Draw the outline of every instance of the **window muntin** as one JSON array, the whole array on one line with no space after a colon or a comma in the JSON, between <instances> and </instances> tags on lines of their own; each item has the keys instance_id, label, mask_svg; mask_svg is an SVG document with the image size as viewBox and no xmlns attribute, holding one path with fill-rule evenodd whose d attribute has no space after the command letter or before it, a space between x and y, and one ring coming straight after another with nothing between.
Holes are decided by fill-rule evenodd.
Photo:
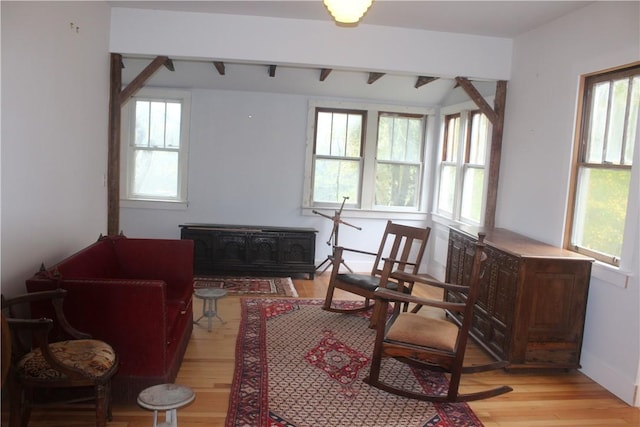
<instances>
[{"instance_id":1,"label":"window muntin","mask_svg":"<svg viewBox=\"0 0 640 427\"><path fill-rule=\"evenodd\" d=\"M375 205L387 207L418 208L423 164L425 116L419 115L411 115L392 113L380 113L378 120L378 134L376 152Z\"/></svg>"},{"instance_id":2,"label":"window muntin","mask_svg":"<svg viewBox=\"0 0 640 427\"><path fill-rule=\"evenodd\" d=\"M474 224L480 224L483 219L483 208L486 192L486 162L491 126L486 116L479 111L466 111L445 116L444 121L444 129L441 150L439 185L437 204L437 212L451 219Z\"/></svg>"},{"instance_id":3,"label":"window muntin","mask_svg":"<svg viewBox=\"0 0 640 427\"><path fill-rule=\"evenodd\" d=\"M124 198L130 200L139 200L181 202L186 202L186 168L188 140L189 93L180 91L143 89L126 104L125 111L128 117L126 122L129 130L125 133L123 168L123 190Z\"/></svg>"},{"instance_id":4,"label":"window muntin","mask_svg":"<svg viewBox=\"0 0 640 427\"><path fill-rule=\"evenodd\" d=\"M576 168L576 181L573 210L570 217L571 231L569 247L574 250L591 256L603 262L618 266L621 258L631 174L633 151L636 138L638 114L640 102L640 65L620 70L589 76L584 79L583 110L579 131L579 144Z\"/></svg>"},{"instance_id":5,"label":"window muntin","mask_svg":"<svg viewBox=\"0 0 640 427\"><path fill-rule=\"evenodd\" d=\"M363 154L363 129L366 118L366 112L351 110L334 110L317 108L316 115L313 184L313 202L331 204L343 202L343 197L348 197L351 204L358 204L360 199L360 189Z\"/></svg>"}]
</instances>

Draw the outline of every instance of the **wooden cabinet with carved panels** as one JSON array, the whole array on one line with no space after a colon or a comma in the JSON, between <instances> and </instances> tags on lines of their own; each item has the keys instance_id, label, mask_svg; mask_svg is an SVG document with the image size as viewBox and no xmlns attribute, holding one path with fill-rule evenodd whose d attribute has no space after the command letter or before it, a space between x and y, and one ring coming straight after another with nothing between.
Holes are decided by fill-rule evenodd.
<instances>
[{"instance_id":1,"label":"wooden cabinet with carved panels","mask_svg":"<svg viewBox=\"0 0 640 427\"><path fill-rule=\"evenodd\" d=\"M446 272L446 280L452 283L466 283L469 277L473 255L473 247L479 231L484 231L487 258L483 266L482 286L474 316L472 336L482 347L496 357L510 362L509 369L530 368L554 368L571 369L580 367L580 356L592 259L569 251L542 243L504 229L484 230L472 227L452 227L450 231ZM456 293L448 293L446 298L451 301L457 301L465 297Z\"/></svg>"},{"instance_id":2,"label":"wooden cabinet with carved panels","mask_svg":"<svg viewBox=\"0 0 640 427\"><path fill-rule=\"evenodd\" d=\"M194 273L198 275L219 274L282 274L301 273L313 278L315 270L315 242L316 230L311 228L209 224L180 224L182 239L194 240Z\"/></svg>"}]
</instances>

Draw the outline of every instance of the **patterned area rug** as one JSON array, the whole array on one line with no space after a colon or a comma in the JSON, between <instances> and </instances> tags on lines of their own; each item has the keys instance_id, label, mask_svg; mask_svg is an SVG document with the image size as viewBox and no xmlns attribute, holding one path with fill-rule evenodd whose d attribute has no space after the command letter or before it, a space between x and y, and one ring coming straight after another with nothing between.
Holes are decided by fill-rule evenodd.
<instances>
[{"instance_id":1,"label":"patterned area rug","mask_svg":"<svg viewBox=\"0 0 640 427\"><path fill-rule=\"evenodd\" d=\"M266 278L250 277L194 277L194 288L203 288L207 287L224 289L227 290L229 295L249 295L254 296L265 295L273 297L280 296L296 297L298 296L291 278L287 277L283 278L278 278L270 277Z\"/></svg>"},{"instance_id":2,"label":"patterned area rug","mask_svg":"<svg viewBox=\"0 0 640 427\"><path fill-rule=\"evenodd\" d=\"M332 313L321 310L322 301L298 299L258 299L244 298L242 302L242 318L236 348L236 366L225 427L240 427L363 426L372 427L405 426L440 427L483 426L466 403L436 404L408 399L390 394L368 385L361 380L368 374L375 332L369 328L366 315L351 315ZM445 376L422 373L390 358L383 367L388 381L420 389L446 388Z\"/></svg>"}]
</instances>

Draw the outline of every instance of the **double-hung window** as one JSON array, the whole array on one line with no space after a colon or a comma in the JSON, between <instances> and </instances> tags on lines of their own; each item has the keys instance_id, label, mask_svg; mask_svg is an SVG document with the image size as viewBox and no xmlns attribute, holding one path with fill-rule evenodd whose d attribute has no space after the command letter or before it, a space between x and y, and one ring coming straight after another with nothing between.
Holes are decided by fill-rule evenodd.
<instances>
[{"instance_id":1,"label":"double-hung window","mask_svg":"<svg viewBox=\"0 0 640 427\"><path fill-rule=\"evenodd\" d=\"M450 219L472 224L482 224L484 216L484 205L486 197L486 166L491 126L486 116L479 111L466 111L448 115L444 119L444 128L441 147L439 182L437 200L437 212L441 215Z\"/></svg>"},{"instance_id":2,"label":"double-hung window","mask_svg":"<svg viewBox=\"0 0 640 427\"><path fill-rule=\"evenodd\" d=\"M187 173L190 93L183 91L152 89L143 89L126 104L123 111L123 136L121 193L124 200L136 200L168 202L187 202Z\"/></svg>"},{"instance_id":3,"label":"double-hung window","mask_svg":"<svg viewBox=\"0 0 640 427\"><path fill-rule=\"evenodd\" d=\"M583 77L582 112L578 125L577 160L575 164L572 208L568 217L570 234L567 247L618 267L622 253L634 149L636 138L640 97L640 65Z\"/></svg>"},{"instance_id":4,"label":"double-hung window","mask_svg":"<svg viewBox=\"0 0 640 427\"><path fill-rule=\"evenodd\" d=\"M316 114L313 185L313 199L315 206L334 205L342 202L346 196L352 205L360 200L360 191L362 176L364 137L364 127L366 123L366 112L355 110L336 110L317 108Z\"/></svg>"},{"instance_id":5,"label":"double-hung window","mask_svg":"<svg viewBox=\"0 0 640 427\"><path fill-rule=\"evenodd\" d=\"M417 209L420 196L424 146L424 116L396 113L380 112L378 119L378 132L376 156L375 203L375 207L384 207Z\"/></svg>"},{"instance_id":6,"label":"double-hung window","mask_svg":"<svg viewBox=\"0 0 640 427\"><path fill-rule=\"evenodd\" d=\"M343 205L351 211L402 212L413 213L423 211L424 167L425 140L427 111L399 107L395 110L388 106L376 106L365 104L353 105L360 108L349 108L329 106L325 103L321 106L311 104L309 121L312 125L309 130L311 149L308 153L304 207L334 208Z\"/></svg>"}]
</instances>

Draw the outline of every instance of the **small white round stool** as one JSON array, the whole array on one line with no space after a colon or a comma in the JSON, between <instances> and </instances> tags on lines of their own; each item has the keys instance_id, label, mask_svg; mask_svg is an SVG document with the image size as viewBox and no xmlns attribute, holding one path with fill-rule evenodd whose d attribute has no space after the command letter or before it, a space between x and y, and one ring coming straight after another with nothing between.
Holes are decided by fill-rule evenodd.
<instances>
[{"instance_id":1,"label":"small white round stool","mask_svg":"<svg viewBox=\"0 0 640 427\"><path fill-rule=\"evenodd\" d=\"M225 325L225 321L218 315L218 299L222 298L227 295L227 291L222 289L206 288L199 288L194 291L194 295L198 298L203 300L203 306L202 315L193 323L197 323L204 317L206 317L208 321L208 331L211 332L213 318L216 317Z\"/></svg>"},{"instance_id":2,"label":"small white round stool","mask_svg":"<svg viewBox=\"0 0 640 427\"><path fill-rule=\"evenodd\" d=\"M175 384L160 384L148 388L139 393L137 402L141 407L154 411L153 420L153 427L177 427L177 409L186 405L195 399L195 395L192 389L188 387ZM165 422L158 424L158 411L165 410Z\"/></svg>"}]
</instances>

